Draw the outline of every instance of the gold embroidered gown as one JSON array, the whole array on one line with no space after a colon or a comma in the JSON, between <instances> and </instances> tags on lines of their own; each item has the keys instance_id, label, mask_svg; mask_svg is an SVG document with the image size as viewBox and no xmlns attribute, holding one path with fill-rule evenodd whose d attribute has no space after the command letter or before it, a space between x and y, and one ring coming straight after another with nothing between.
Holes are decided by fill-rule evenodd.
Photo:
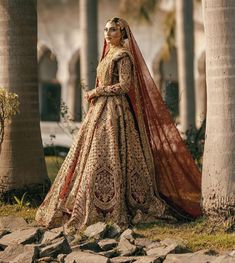
<instances>
[{"instance_id":1,"label":"gold embroidered gown","mask_svg":"<svg viewBox=\"0 0 235 263\"><path fill-rule=\"evenodd\" d=\"M67 226L72 226L76 229L100 221L110 221L122 225L128 224L138 211L148 214L152 210L156 216L161 216L164 212L165 206L158 198L154 196L153 185L146 159L143 152L139 134L138 123L134 118L128 98L127 93L131 87L131 82L133 78L133 65L131 55L126 48L115 47L110 49L108 53L99 64L97 70L97 77L99 84L96 90L96 97L90 107L86 117L62 166L49 192L37 212L36 219L39 224L51 227L56 227L67 223Z\"/></svg>"}]
</instances>

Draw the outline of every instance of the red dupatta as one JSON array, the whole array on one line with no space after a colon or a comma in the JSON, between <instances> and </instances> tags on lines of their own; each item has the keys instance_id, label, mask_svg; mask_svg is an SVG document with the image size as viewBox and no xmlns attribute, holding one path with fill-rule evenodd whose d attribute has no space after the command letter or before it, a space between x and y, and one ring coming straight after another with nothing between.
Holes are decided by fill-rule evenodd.
<instances>
[{"instance_id":1,"label":"red dupatta","mask_svg":"<svg viewBox=\"0 0 235 263\"><path fill-rule=\"evenodd\" d=\"M183 212L193 217L197 217L201 215L200 198L201 200L201 175L191 155L181 137L156 85L153 80L139 48L129 27L125 20L119 19L121 25L125 28L128 39L128 48L133 58L134 70L134 79L132 88L128 94L140 129L140 135L145 155L146 161L152 174L154 182L156 194L161 196L168 204L180 212ZM109 50L105 41L101 60Z\"/></svg>"}]
</instances>

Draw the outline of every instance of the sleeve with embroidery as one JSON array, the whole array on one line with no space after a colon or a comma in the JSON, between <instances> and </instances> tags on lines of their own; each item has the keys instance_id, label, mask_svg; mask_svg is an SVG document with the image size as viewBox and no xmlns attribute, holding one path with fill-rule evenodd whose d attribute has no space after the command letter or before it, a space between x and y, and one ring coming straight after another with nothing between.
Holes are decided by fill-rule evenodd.
<instances>
[{"instance_id":1,"label":"sleeve with embroidery","mask_svg":"<svg viewBox=\"0 0 235 263\"><path fill-rule=\"evenodd\" d=\"M113 85L107 86L100 86L96 88L96 94L99 96L105 95L107 96L112 95L116 95L123 94L128 92L130 88L132 76L132 65L129 56L126 56L118 61L118 72L119 82Z\"/></svg>"}]
</instances>

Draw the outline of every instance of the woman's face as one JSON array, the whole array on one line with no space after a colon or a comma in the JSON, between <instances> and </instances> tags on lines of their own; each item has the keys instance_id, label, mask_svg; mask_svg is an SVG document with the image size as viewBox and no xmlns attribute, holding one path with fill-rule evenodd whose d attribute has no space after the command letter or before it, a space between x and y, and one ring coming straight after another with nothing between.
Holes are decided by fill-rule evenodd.
<instances>
[{"instance_id":1,"label":"woman's face","mask_svg":"<svg viewBox=\"0 0 235 263\"><path fill-rule=\"evenodd\" d=\"M107 23L104 29L104 36L106 40L106 42L112 45L118 46L119 44L120 46L121 38L121 34L120 27L114 22L107 22Z\"/></svg>"}]
</instances>

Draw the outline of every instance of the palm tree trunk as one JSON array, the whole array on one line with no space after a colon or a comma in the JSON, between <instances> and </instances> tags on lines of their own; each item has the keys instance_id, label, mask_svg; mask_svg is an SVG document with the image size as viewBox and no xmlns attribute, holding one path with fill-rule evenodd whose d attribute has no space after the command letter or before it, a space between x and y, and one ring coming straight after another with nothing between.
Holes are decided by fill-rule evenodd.
<instances>
[{"instance_id":1,"label":"palm tree trunk","mask_svg":"<svg viewBox=\"0 0 235 263\"><path fill-rule=\"evenodd\" d=\"M195 105L194 82L194 35L193 12L193 0L176 0L176 23L177 43L178 65L179 87L179 103L180 115L181 131L185 132L190 128L195 126Z\"/></svg>"},{"instance_id":2,"label":"palm tree trunk","mask_svg":"<svg viewBox=\"0 0 235 263\"><path fill-rule=\"evenodd\" d=\"M5 138L2 147L2 151L0 157L0 195L14 189L21 189L38 187L40 185L48 184L49 181L46 170L39 124L39 111L37 71L37 15L36 8L37 4L36 0L0 0L0 86L7 88L10 91L18 94L20 103L20 113L14 117L11 123L6 129Z\"/></svg>"},{"instance_id":3,"label":"palm tree trunk","mask_svg":"<svg viewBox=\"0 0 235 263\"><path fill-rule=\"evenodd\" d=\"M235 113L235 48L235 36L234 32L235 18L235 1L213 0L204 0L203 4L205 33L206 41L206 68L207 90L207 112L206 135L203 168L202 188L203 202L204 212L211 217L219 217L230 218L234 224L235 206Z\"/></svg>"},{"instance_id":4,"label":"palm tree trunk","mask_svg":"<svg viewBox=\"0 0 235 263\"><path fill-rule=\"evenodd\" d=\"M97 60L97 46L98 42L97 37L97 24L98 26L97 13L98 4L97 0L80 0L80 21L82 38L80 62L81 64L81 81L85 89L93 89L95 85L96 74ZM86 113L88 108L88 103L84 99L84 91L83 94L83 109Z\"/></svg>"}]
</instances>

